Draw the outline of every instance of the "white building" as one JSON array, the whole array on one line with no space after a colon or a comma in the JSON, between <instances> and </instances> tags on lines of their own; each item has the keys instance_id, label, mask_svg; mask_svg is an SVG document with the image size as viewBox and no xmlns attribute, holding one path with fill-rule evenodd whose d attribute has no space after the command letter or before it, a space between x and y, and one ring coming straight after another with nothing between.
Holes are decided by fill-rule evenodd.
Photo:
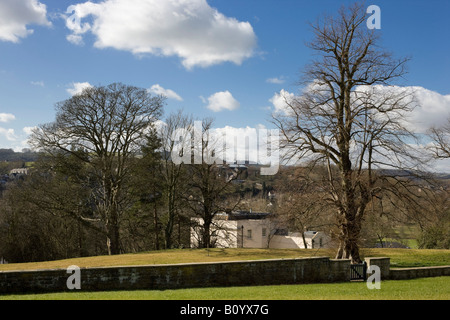
<instances>
[{"instance_id":1,"label":"white building","mask_svg":"<svg viewBox=\"0 0 450 320\"><path fill-rule=\"evenodd\" d=\"M13 169L10 171L10 175L27 175L28 173L28 168L15 168L17 169Z\"/></svg>"},{"instance_id":2,"label":"white building","mask_svg":"<svg viewBox=\"0 0 450 320\"><path fill-rule=\"evenodd\" d=\"M306 244L306 248L325 248L330 246L331 238L321 231L308 231L304 232L304 240L300 232L289 232L285 229L281 229L279 224L273 219L269 213L235 212L227 214L226 213L216 215L211 226L211 238L216 247L229 248L268 248L291 249L304 249ZM193 226L191 229L191 247L198 247L203 221L201 218L192 218Z\"/></svg>"}]
</instances>

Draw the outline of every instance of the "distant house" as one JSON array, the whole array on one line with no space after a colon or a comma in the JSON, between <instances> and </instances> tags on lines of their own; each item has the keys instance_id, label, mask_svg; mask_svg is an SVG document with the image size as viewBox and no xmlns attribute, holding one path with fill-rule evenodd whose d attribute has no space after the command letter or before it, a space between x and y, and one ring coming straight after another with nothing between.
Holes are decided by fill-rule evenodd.
<instances>
[{"instance_id":1,"label":"distant house","mask_svg":"<svg viewBox=\"0 0 450 320\"><path fill-rule=\"evenodd\" d=\"M226 176L227 181L234 180L235 183L241 183L245 181L241 179L237 179L237 178L242 176L248 169L249 168L245 165L239 164L231 164L226 167L223 167L224 170L227 170L223 173L227 175Z\"/></svg>"},{"instance_id":2,"label":"distant house","mask_svg":"<svg viewBox=\"0 0 450 320\"><path fill-rule=\"evenodd\" d=\"M273 219L271 214L258 212L244 212L225 213L216 215L211 228L211 238L215 247L228 248L267 248L290 249L304 249L306 244L306 249L319 248L326 248L331 246L331 238L323 232L319 231L308 231L304 232L304 238L300 232L290 232L285 229L281 229L278 223ZM192 218L193 225L191 228L191 247L198 247L201 239L201 231L203 220L199 218Z\"/></svg>"},{"instance_id":3,"label":"distant house","mask_svg":"<svg viewBox=\"0 0 450 320\"><path fill-rule=\"evenodd\" d=\"M273 200L277 199L276 198L276 195L274 190L270 190L272 191L269 191L267 195L268 199Z\"/></svg>"},{"instance_id":4,"label":"distant house","mask_svg":"<svg viewBox=\"0 0 450 320\"><path fill-rule=\"evenodd\" d=\"M12 169L9 174L8 179L9 180L23 179L24 177L25 176L29 174L29 169L27 168L15 168L17 169Z\"/></svg>"},{"instance_id":5,"label":"distant house","mask_svg":"<svg viewBox=\"0 0 450 320\"><path fill-rule=\"evenodd\" d=\"M28 173L28 168L15 168L17 169L13 169L10 171L10 175L27 175Z\"/></svg>"}]
</instances>

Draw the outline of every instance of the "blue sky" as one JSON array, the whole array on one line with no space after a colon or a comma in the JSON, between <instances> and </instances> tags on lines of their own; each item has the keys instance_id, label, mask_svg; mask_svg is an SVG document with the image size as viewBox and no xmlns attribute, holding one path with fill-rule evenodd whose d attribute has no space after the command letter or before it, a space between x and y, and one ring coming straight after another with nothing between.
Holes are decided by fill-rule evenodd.
<instances>
[{"instance_id":1,"label":"blue sky","mask_svg":"<svg viewBox=\"0 0 450 320\"><path fill-rule=\"evenodd\" d=\"M296 83L302 69L312 59L311 52L305 45L312 35L308 22L314 21L324 13L334 14L342 4L348 5L355 1L331 0L190 0L186 1L148 0L63 1L59 0L0 0L0 148L22 149L26 144L27 134L32 126L53 121L55 117L54 106L56 102L69 98L75 89L87 84L102 85L118 82L167 93L168 97L165 115L182 108L185 112L200 117L215 117L215 127L231 126L237 128L265 126L273 127L269 121L271 113L276 107L274 98L283 90L294 94L300 90ZM411 56L408 75L401 85L416 87L423 105L413 118L421 121L417 127L439 124L449 115L450 105L450 0L415 0L377 1L365 1L367 5L378 5L381 10L381 33L384 47L398 57ZM75 10L66 10L72 5Z\"/></svg>"}]
</instances>

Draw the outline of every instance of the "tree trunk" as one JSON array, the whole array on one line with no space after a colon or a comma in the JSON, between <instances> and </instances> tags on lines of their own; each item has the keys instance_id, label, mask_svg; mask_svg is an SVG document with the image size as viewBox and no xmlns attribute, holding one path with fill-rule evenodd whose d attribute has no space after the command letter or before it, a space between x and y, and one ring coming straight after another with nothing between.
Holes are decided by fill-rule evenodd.
<instances>
[{"instance_id":1,"label":"tree trunk","mask_svg":"<svg viewBox=\"0 0 450 320\"><path fill-rule=\"evenodd\" d=\"M343 259L343 253L344 243L342 239L340 239L339 243L339 247L336 254L335 259Z\"/></svg>"},{"instance_id":2,"label":"tree trunk","mask_svg":"<svg viewBox=\"0 0 450 320\"><path fill-rule=\"evenodd\" d=\"M155 239L155 249L158 250L160 249L159 239L159 235L158 220L157 208L156 199L154 202L154 221Z\"/></svg>"},{"instance_id":3,"label":"tree trunk","mask_svg":"<svg viewBox=\"0 0 450 320\"><path fill-rule=\"evenodd\" d=\"M108 253L109 255L113 255L120 254L120 244L119 223L116 209L111 207L109 215L110 218L106 226L107 234L106 232L107 238L107 243Z\"/></svg>"},{"instance_id":4,"label":"tree trunk","mask_svg":"<svg viewBox=\"0 0 450 320\"><path fill-rule=\"evenodd\" d=\"M107 238L107 245L108 253L109 255L113 255L120 254L120 249L119 232L118 228L115 226L111 226L108 231Z\"/></svg>"},{"instance_id":5,"label":"tree trunk","mask_svg":"<svg viewBox=\"0 0 450 320\"><path fill-rule=\"evenodd\" d=\"M205 214L204 224L203 226L202 243L202 247L205 248L210 248L211 246L211 229L212 219L209 214Z\"/></svg>"},{"instance_id":6,"label":"tree trunk","mask_svg":"<svg viewBox=\"0 0 450 320\"><path fill-rule=\"evenodd\" d=\"M360 257L359 251L359 247L355 240L353 239L348 239L345 244L344 249L343 256L344 254L345 259L350 259L352 264L353 263L361 263L362 261Z\"/></svg>"},{"instance_id":7,"label":"tree trunk","mask_svg":"<svg viewBox=\"0 0 450 320\"><path fill-rule=\"evenodd\" d=\"M378 239L380 243L381 248L385 248L384 247L383 237L381 235L377 234Z\"/></svg>"},{"instance_id":8,"label":"tree trunk","mask_svg":"<svg viewBox=\"0 0 450 320\"><path fill-rule=\"evenodd\" d=\"M204 227L204 231L202 239L202 244L203 248L209 248L210 246L210 227L209 223L207 226L205 223Z\"/></svg>"},{"instance_id":9,"label":"tree trunk","mask_svg":"<svg viewBox=\"0 0 450 320\"><path fill-rule=\"evenodd\" d=\"M358 239L359 239L361 227L361 220L355 216L354 218L350 219L347 218L345 222L341 226L341 233L339 237L339 247L336 255L336 259L350 259L352 263L360 263L362 262L359 251Z\"/></svg>"},{"instance_id":10,"label":"tree trunk","mask_svg":"<svg viewBox=\"0 0 450 320\"><path fill-rule=\"evenodd\" d=\"M304 233L304 231L302 231L302 237L304 245L304 248L307 249L308 247Z\"/></svg>"},{"instance_id":11,"label":"tree trunk","mask_svg":"<svg viewBox=\"0 0 450 320\"><path fill-rule=\"evenodd\" d=\"M173 188L171 188L168 194L168 218L167 223L165 229L165 248L169 250L172 246L172 238L174 222L175 214L175 196Z\"/></svg>"}]
</instances>

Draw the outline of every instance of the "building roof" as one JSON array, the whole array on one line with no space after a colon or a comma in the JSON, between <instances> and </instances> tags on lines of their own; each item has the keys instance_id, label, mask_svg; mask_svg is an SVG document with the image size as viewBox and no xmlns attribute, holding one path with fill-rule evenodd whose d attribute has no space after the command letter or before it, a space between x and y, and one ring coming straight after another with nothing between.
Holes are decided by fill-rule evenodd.
<instances>
[{"instance_id":1,"label":"building roof","mask_svg":"<svg viewBox=\"0 0 450 320\"><path fill-rule=\"evenodd\" d=\"M317 231L305 231L304 234L306 238L310 238L313 239L317 236L319 232Z\"/></svg>"},{"instance_id":2,"label":"building roof","mask_svg":"<svg viewBox=\"0 0 450 320\"><path fill-rule=\"evenodd\" d=\"M265 212L240 211L234 211L230 213L223 213L216 215L216 218L220 219L233 220L237 220L256 219L265 219L272 214Z\"/></svg>"}]
</instances>

